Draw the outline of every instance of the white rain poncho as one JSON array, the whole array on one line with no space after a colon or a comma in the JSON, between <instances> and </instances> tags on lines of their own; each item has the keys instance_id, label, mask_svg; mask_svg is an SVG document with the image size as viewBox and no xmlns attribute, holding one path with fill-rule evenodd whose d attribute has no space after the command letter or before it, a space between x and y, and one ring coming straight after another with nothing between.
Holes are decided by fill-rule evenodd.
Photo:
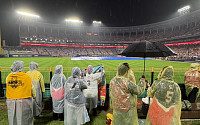
<instances>
[{"instance_id":1,"label":"white rain poncho","mask_svg":"<svg viewBox=\"0 0 200 125\"><path fill-rule=\"evenodd\" d=\"M147 95L152 98L152 100L150 104L147 116L145 123L145 125L180 125L181 123L180 119L181 113L181 92L179 87L178 84L173 81L174 71L172 66L167 66L162 69L159 74L157 80L155 80L152 86L148 88Z\"/></svg>"},{"instance_id":2,"label":"white rain poncho","mask_svg":"<svg viewBox=\"0 0 200 125\"><path fill-rule=\"evenodd\" d=\"M32 98L31 96L35 97L36 95L34 87L31 82L31 78L23 72L22 72L24 68L24 62L22 61L15 61L11 67L11 74L9 74L6 80L7 88L6 94L7 100L6 99L8 114L9 125L33 125L33 111ZM8 88L8 86L10 87L12 88ZM23 91L22 89L23 86Z\"/></svg>"},{"instance_id":3,"label":"white rain poncho","mask_svg":"<svg viewBox=\"0 0 200 125\"><path fill-rule=\"evenodd\" d=\"M67 80L65 84L65 99L64 116L64 124L67 125L77 125L84 124L89 121L90 121L85 105L85 99L83 93L83 89L85 89L87 88L86 83L83 79L80 79L81 71L78 67L74 67L72 70L72 76L70 76Z\"/></svg>"},{"instance_id":4,"label":"white rain poncho","mask_svg":"<svg viewBox=\"0 0 200 125\"><path fill-rule=\"evenodd\" d=\"M29 72L28 70L27 75L29 75L30 76L32 80L32 84L34 85L36 92L36 99L33 99L33 110L34 116L39 116L41 114L42 110L42 91L43 93L45 92L45 88L44 84L43 75L38 71L37 70L39 64L35 62L32 61L30 64L29 68Z\"/></svg>"},{"instance_id":5,"label":"white rain poncho","mask_svg":"<svg viewBox=\"0 0 200 125\"><path fill-rule=\"evenodd\" d=\"M85 80L87 83L87 89L86 89L82 92L84 92L84 95L86 99L86 107L89 109L97 108L98 92L98 83L97 81L100 77L101 79L102 74L101 72L93 74L93 68L90 64L87 69L87 73L85 79Z\"/></svg>"},{"instance_id":6,"label":"white rain poncho","mask_svg":"<svg viewBox=\"0 0 200 125\"><path fill-rule=\"evenodd\" d=\"M139 80L141 80L138 84L138 86L135 82L134 74L133 73L127 64L120 64L118 67L118 71L116 75L110 82L110 106L113 110L113 125L138 125L137 105L137 95L141 95L145 90L146 87L144 78Z\"/></svg>"},{"instance_id":7,"label":"white rain poncho","mask_svg":"<svg viewBox=\"0 0 200 125\"><path fill-rule=\"evenodd\" d=\"M55 68L55 73L51 80L50 84L51 92L52 99L53 105L53 112L56 113L63 113L64 105L64 85L66 81L66 78L64 74L63 73L63 66L61 65L57 65Z\"/></svg>"}]
</instances>

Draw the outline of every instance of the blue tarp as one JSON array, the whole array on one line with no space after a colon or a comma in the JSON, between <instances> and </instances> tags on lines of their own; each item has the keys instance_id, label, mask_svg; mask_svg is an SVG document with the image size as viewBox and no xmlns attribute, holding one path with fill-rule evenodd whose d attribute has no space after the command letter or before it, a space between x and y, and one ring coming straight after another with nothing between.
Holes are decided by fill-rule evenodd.
<instances>
[{"instance_id":1,"label":"blue tarp","mask_svg":"<svg viewBox=\"0 0 200 125\"><path fill-rule=\"evenodd\" d=\"M129 57L71 57L71 60L144 60L144 59L144 58ZM145 60L152 60L154 59L146 58L145 59Z\"/></svg>"}]
</instances>

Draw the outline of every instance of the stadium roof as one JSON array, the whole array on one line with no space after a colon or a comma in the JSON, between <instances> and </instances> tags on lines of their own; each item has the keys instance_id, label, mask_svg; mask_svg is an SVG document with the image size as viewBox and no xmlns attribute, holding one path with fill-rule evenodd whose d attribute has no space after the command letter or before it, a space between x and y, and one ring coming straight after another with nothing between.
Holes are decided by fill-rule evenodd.
<instances>
[{"instance_id":1,"label":"stadium roof","mask_svg":"<svg viewBox=\"0 0 200 125\"><path fill-rule=\"evenodd\" d=\"M87 25L90 26L94 20L97 21L101 21L102 23L101 25L105 27L116 27L135 26L155 23L158 22L168 20L175 17L180 16L177 10L185 6L186 5L190 5L190 12L200 9L200 0L0 0L0 28L2 32L2 39L11 45L17 45L16 41L19 41L19 28L17 24L17 20L16 15L19 10L26 10L31 13L27 14L23 13L24 15L28 15L34 17L38 17L40 22L55 24L66 24L66 19L73 17L77 17Z\"/></svg>"},{"instance_id":2,"label":"stadium roof","mask_svg":"<svg viewBox=\"0 0 200 125\"><path fill-rule=\"evenodd\" d=\"M182 7L186 5L190 5L192 11L199 9L200 1L196 0L0 0L0 11L1 21L6 18L1 18L7 16L12 16L15 11L19 9L27 9L33 11L41 16L44 21L50 23L54 23L58 24L63 23L65 19L71 16L76 16L80 18L84 22L91 24L95 20L102 21L103 24L107 26L128 26L141 25L146 24L153 23L169 19L178 16L177 10Z\"/></svg>"}]
</instances>

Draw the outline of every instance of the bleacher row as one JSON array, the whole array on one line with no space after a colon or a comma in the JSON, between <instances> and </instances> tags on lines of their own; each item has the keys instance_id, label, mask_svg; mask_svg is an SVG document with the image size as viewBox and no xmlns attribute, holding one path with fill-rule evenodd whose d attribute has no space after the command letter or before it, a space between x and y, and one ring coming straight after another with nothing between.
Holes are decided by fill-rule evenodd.
<instances>
[{"instance_id":1,"label":"bleacher row","mask_svg":"<svg viewBox=\"0 0 200 125\"><path fill-rule=\"evenodd\" d=\"M200 59L200 44L191 44L189 45L184 45L174 46L170 46L171 49L175 52L176 52L177 55L175 56L169 57L169 60L183 60L196 59Z\"/></svg>"},{"instance_id":2,"label":"bleacher row","mask_svg":"<svg viewBox=\"0 0 200 125\"><path fill-rule=\"evenodd\" d=\"M41 22L31 22L33 23L25 22L19 22L19 28L20 36L21 40L26 42L31 41L37 42L42 41L53 43L57 43L64 42L62 43L71 42L80 42L84 43L93 42L97 42L101 43L106 42L123 42L143 40L167 40L173 38L173 39L178 38L193 36L200 34L200 10L185 15L168 20L156 23L145 25L138 26L122 27L97 27L83 26L71 27L64 24L49 24Z\"/></svg>"},{"instance_id":3,"label":"bleacher row","mask_svg":"<svg viewBox=\"0 0 200 125\"><path fill-rule=\"evenodd\" d=\"M117 54L117 50L114 48L90 48L72 47L57 47L39 46L25 46L21 47L16 47L12 48L10 47L6 47L5 46L4 51L7 51L8 54L30 54L43 56L60 57L65 57L82 56L116 56Z\"/></svg>"}]
</instances>

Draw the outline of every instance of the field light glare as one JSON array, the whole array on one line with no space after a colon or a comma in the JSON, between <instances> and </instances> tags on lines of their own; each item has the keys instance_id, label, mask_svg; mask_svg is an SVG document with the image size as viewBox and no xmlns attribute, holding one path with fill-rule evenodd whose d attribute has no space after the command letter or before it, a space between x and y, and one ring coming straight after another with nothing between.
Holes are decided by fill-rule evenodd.
<instances>
[{"instance_id":1,"label":"field light glare","mask_svg":"<svg viewBox=\"0 0 200 125\"><path fill-rule=\"evenodd\" d=\"M77 23L83 23L83 21L76 19L67 19L64 21L68 22Z\"/></svg>"},{"instance_id":2,"label":"field light glare","mask_svg":"<svg viewBox=\"0 0 200 125\"><path fill-rule=\"evenodd\" d=\"M190 9L190 5L188 5L179 9L178 10L179 13L186 11Z\"/></svg>"},{"instance_id":3,"label":"field light glare","mask_svg":"<svg viewBox=\"0 0 200 125\"><path fill-rule=\"evenodd\" d=\"M27 16L39 18L41 16L37 15L30 13L21 11L17 11L18 14Z\"/></svg>"},{"instance_id":4,"label":"field light glare","mask_svg":"<svg viewBox=\"0 0 200 125\"><path fill-rule=\"evenodd\" d=\"M93 21L94 24L101 24L103 22L99 21Z\"/></svg>"}]
</instances>

